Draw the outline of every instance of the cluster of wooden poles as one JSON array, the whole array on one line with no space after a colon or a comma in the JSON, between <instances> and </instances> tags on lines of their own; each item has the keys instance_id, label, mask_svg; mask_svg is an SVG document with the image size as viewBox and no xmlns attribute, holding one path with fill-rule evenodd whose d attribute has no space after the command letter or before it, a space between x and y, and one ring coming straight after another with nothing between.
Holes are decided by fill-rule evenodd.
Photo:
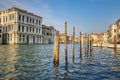
<instances>
[{"instance_id":1,"label":"cluster of wooden poles","mask_svg":"<svg viewBox=\"0 0 120 80\"><path fill-rule=\"evenodd\" d=\"M54 49L53 54L54 52L53 61L55 67L59 66L59 42L60 44L59 40L60 36L59 38L59 31L56 31L54 39ZM87 44L85 48L85 54L87 54L90 50L90 54L92 52L93 48L93 41L91 36L89 35L85 35L86 39L85 37L85 41ZM65 58L65 64L68 65L68 61L67 46L67 24L65 21L64 26L65 39L64 44ZM74 64L74 57L75 53L74 55L75 49L75 27L73 27L72 40L72 61ZM82 51L83 47L83 34L84 33L80 32L80 41L79 39L80 45L80 53L79 57L82 58L82 53L83 55Z\"/></svg>"}]
</instances>

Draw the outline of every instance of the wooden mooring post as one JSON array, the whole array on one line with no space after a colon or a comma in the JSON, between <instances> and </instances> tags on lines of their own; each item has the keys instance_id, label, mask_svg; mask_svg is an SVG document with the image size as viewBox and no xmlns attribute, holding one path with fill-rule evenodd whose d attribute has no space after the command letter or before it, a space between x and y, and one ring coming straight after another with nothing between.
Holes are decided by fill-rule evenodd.
<instances>
[{"instance_id":1,"label":"wooden mooring post","mask_svg":"<svg viewBox=\"0 0 120 80\"><path fill-rule=\"evenodd\" d=\"M90 54L92 52L93 48L93 40L90 34Z\"/></svg>"},{"instance_id":2,"label":"wooden mooring post","mask_svg":"<svg viewBox=\"0 0 120 80\"><path fill-rule=\"evenodd\" d=\"M114 49L117 50L117 36L115 34L114 39Z\"/></svg>"},{"instance_id":3,"label":"wooden mooring post","mask_svg":"<svg viewBox=\"0 0 120 80\"><path fill-rule=\"evenodd\" d=\"M65 22L64 25L65 38L64 44L65 54L65 58L66 66L68 64L67 51L67 22Z\"/></svg>"},{"instance_id":4,"label":"wooden mooring post","mask_svg":"<svg viewBox=\"0 0 120 80\"><path fill-rule=\"evenodd\" d=\"M88 33L87 44L87 55L89 52L89 35Z\"/></svg>"},{"instance_id":5,"label":"wooden mooring post","mask_svg":"<svg viewBox=\"0 0 120 80\"><path fill-rule=\"evenodd\" d=\"M82 58L82 41L83 43L82 38L83 34L84 33L80 32L80 58Z\"/></svg>"},{"instance_id":6,"label":"wooden mooring post","mask_svg":"<svg viewBox=\"0 0 120 80\"><path fill-rule=\"evenodd\" d=\"M72 40L72 61L74 64L74 54L75 50L74 52L75 44L75 40L74 42L75 38L75 27L73 27L73 31Z\"/></svg>"},{"instance_id":7,"label":"wooden mooring post","mask_svg":"<svg viewBox=\"0 0 120 80\"><path fill-rule=\"evenodd\" d=\"M59 64L59 32L58 30L55 34L54 41L54 67L57 67Z\"/></svg>"},{"instance_id":8,"label":"wooden mooring post","mask_svg":"<svg viewBox=\"0 0 120 80\"><path fill-rule=\"evenodd\" d=\"M101 48L103 47L102 40L102 34L100 34L100 38Z\"/></svg>"},{"instance_id":9,"label":"wooden mooring post","mask_svg":"<svg viewBox=\"0 0 120 80\"><path fill-rule=\"evenodd\" d=\"M87 33L85 33L85 57L87 53Z\"/></svg>"}]
</instances>

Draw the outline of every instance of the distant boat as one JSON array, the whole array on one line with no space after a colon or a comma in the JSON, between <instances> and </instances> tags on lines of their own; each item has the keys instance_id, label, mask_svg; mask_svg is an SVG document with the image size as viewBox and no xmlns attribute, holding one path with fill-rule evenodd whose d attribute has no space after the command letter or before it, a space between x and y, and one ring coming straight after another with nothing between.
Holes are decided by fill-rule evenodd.
<instances>
[{"instance_id":1,"label":"distant boat","mask_svg":"<svg viewBox=\"0 0 120 80\"><path fill-rule=\"evenodd\" d=\"M100 46L104 47L107 45L105 44L101 44L103 45L96 43L94 43L93 46L96 47L102 47Z\"/></svg>"},{"instance_id":2,"label":"distant boat","mask_svg":"<svg viewBox=\"0 0 120 80\"><path fill-rule=\"evenodd\" d=\"M107 44L107 47L110 48L114 48L114 44ZM117 48L120 48L120 44L117 44Z\"/></svg>"},{"instance_id":3,"label":"distant boat","mask_svg":"<svg viewBox=\"0 0 120 80\"><path fill-rule=\"evenodd\" d=\"M102 43L102 47L114 48L114 44L104 43L103 45ZM96 47L101 47L101 45L101 44L94 43L93 46ZM117 48L120 48L120 44L117 44Z\"/></svg>"}]
</instances>

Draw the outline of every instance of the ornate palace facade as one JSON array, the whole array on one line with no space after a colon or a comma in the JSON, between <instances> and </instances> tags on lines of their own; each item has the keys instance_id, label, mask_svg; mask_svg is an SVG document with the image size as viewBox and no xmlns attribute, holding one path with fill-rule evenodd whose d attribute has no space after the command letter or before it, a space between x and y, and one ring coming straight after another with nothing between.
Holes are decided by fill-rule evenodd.
<instances>
[{"instance_id":1,"label":"ornate palace facade","mask_svg":"<svg viewBox=\"0 0 120 80\"><path fill-rule=\"evenodd\" d=\"M42 19L43 19L42 17L26 11L26 10L19 9L19 8L14 7L12 8L7 10L1 11L0 12L0 43L7 44L20 44L18 43L23 44L41 44L43 40L42 39L43 35L42 37Z\"/></svg>"}]
</instances>

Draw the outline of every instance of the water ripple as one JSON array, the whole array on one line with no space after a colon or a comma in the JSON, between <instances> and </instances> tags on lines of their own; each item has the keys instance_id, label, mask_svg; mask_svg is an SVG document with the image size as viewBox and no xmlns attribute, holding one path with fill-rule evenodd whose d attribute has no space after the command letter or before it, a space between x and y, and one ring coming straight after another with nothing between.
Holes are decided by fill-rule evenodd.
<instances>
[{"instance_id":1,"label":"water ripple","mask_svg":"<svg viewBox=\"0 0 120 80\"><path fill-rule=\"evenodd\" d=\"M88 56L85 55L83 50L83 52L82 59L79 58L79 44L76 44L75 47L75 63L72 63L72 45L70 44L68 44L68 60L69 64L67 65L65 65L65 59L64 46L62 43L60 46L60 54L59 65L58 67L54 67L53 64L53 45L1 45L0 48L0 80L2 79L3 80L105 80L103 79L110 80L119 80L120 78L120 50L117 51L117 54L114 53L114 50L106 48L95 48L93 52L94 53L88 53Z\"/></svg>"}]
</instances>

